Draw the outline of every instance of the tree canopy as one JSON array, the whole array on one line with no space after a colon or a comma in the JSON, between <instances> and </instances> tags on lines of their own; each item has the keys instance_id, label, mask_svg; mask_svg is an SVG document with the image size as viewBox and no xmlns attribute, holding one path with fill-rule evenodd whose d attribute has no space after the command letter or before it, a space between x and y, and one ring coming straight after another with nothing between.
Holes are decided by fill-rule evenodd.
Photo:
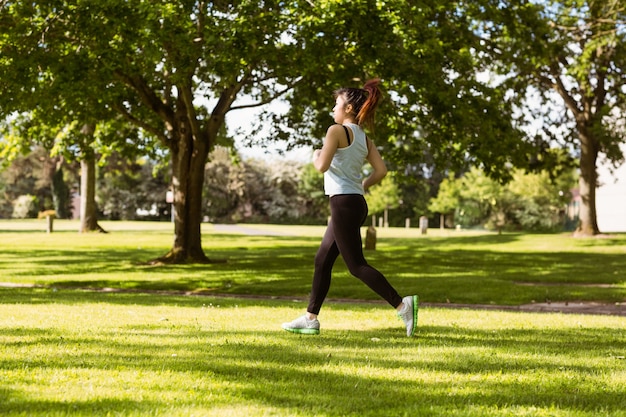
<instances>
[{"instance_id":1,"label":"tree canopy","mask_svg":"<svg viewBox=\"0 0 626 417\"><path fill-rule=\"evenodd\" d=\"M519 123L542 123L535 136L539 146L546 150L555 145L573 149L579 161L580 176L579 185L582 200L578 232L584 235L599 234L595 206L595 192L597 185L596 161L600 153L618 165L625 161L618 144L626 142L626 74L623 70L626 66L626 6L622 0L548 0L539 2L527 0L505 0L486 10L479 24L479 32L487 50L487 55L494 60L493 70L500 75L499 82L509 90L524 112L520 113ZM549 167L554 161L546 151L536 161L539 166Z\"/></svg>"},{"instance_id":2,"label":"tree canopy","mask_svg":"<svg viewBox=\"0 0 626 417\"><path fill-rule=\"evenodd\" d=\"M525 165L532 150L512 122L514 109L505 89L480 79L492 62L484 59L491 50L476 33L476 21L485 11L500 7L487 0L472 2L423 0L286 2L242 0L237 2L174 1L54 0L43 2L12 2L4 5L0 21L7 30L0 40L0 74L9 87L0 94L0 112L31 111L41 105L46 118L73 121L85 127L118 115L142 130L142 135L158 141L171 158L175 214L175 239L171 251L159 260L167 262L207 261L200 240L201 209L205 167L210 151L221 141L225 115L232 110L264 104L281 98L290 104L286 115L263 114L260 123L270 123L269 135L276 140L288 140L293 144L317 144L331 120L332 91L341 86L360 86L367 78L382 77L388 96L380 110L377 130L369 132L397 170L421 162L426 153L443 168L469 164L481 165L490 176L503 179L511 178L510 165Z\"/></svg>"}]
</instances>

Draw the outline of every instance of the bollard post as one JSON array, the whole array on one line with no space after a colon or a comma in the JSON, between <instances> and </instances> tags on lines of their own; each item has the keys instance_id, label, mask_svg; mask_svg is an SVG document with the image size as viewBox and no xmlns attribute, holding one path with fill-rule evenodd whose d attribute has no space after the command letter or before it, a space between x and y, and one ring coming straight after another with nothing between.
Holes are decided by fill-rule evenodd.
<instances>
[{"instance_id":1,"label":"bollard post","mask_svg":"<svg viewBox=\"0 0 626 417\"><path fill-rule=\"evenodd\" d=\"M376 234L377 234L376 230L373 226L369 226L366 231L365 248L367 250L375 250L376 248Z\"/></svg>"},{"instance_id":2,"label":"bollard post","mask_svg":"<svg viewBox=\"0 0 626 417\"><path fill-rule=\"evenodd\" d=\"M421 234L427 234L428 224L428 218L425 216L421 216L419 220L420 224Z\"/></svg>"},{"instance_id":3,"label":"bollard post","mask_svg":"<svg viewBox=\"0 0 626 417\"><path fill-rule=\"evenodd\" d=\"M47 227L46 229L47 233L52 233L53 231L53 222L54 216L50 215L47 215L46 218L47 223Z\"/></svg>"}]
</instances>

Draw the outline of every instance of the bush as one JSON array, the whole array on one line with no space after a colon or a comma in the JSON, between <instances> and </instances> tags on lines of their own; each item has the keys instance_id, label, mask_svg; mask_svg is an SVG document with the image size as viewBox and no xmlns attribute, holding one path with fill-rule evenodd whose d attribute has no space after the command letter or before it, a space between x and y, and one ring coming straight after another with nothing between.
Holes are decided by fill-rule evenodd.
<instances>
[{"instance_id":1,"label":"bush","mask_svg":"<svg viewBox=\"0 0 626 417\"><path fill-rule=\"evenodd\" d=\"M16 199L12 202L13 206L12 218L20 219L31 218L35 218L38 212L37 205L37 197L32 195L21 195Z\"/></svg>"}]
</instances>

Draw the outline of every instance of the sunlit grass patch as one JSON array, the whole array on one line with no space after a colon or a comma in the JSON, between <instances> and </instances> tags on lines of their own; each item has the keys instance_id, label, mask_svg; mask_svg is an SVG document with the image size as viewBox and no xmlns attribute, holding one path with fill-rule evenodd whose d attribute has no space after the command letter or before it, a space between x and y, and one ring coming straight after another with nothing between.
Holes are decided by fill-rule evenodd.
<instances>
[{"instance_id":1,"label":"sunlit grass patch","mask_svg":"<svg viewBox=\"0 0 626 417\"><path fill-rule=\"evenodd\" d=\"M40 289L3 289L0 310L0 376L4 401L0 403L1 415L179 415L378 416L382 415L611 416L624 415L626 319L618 317L514 313L465 310L422 309L416 338L407 338L392 309L384 305L327 303L320 317L323 332L318 336L300 336L282 331L279 324L303 312L304 302L204 297L180 297L139 294L112 294Z\"/></svg>"},{"instance_id":2,"label":"sunlit grass patch","mask_svg":"<svg viewBox=\"0 0 626 417\"><path fill-rule=\"evenodd\" d=\"M324 226L245 225L245 230L253 229L262 233L249 236L240 232L225 233L214 225L203 223L203 247L210 258L220 261L209 265L150 265L148 261L165 254L172 245L173 227L170 223L136 222L102 222L108 234L78 234L76 221L57 221L59 230L51 234L43 232L43 221L0 221L0 282L40 285L57 288L72 288L76 287L221 293L289 297L306 297L309 291L315 253L324 230ZM532 235L516 234L498 234L471 231L431 230L424 236L417 229L381 228L379 232L378 250L365 252L368 262L380 270L402 294L417 293L424 302L516 305L546 302L591 301L606 303L623 303L626 299L626 234L597 239L575 239L567 234ZM360 282L351 277L340 258L336 264L330 297L374 300L378 297Z\"/></svg>"}]
</instances>

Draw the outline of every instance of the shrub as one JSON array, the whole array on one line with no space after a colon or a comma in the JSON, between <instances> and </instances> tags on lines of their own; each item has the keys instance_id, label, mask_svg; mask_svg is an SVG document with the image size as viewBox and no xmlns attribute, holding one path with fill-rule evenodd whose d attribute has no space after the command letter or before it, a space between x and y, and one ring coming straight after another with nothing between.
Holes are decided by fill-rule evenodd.
<instances>
[{"instance_id":1,"label":"shrub","mask_svg":"<svg viewBox=\"0 0 626 417\"><path fill-rule=\"evenodd\" d=\"M29 218L35 218L37 215L37 197L32 195L21 195L12 202L13 206L12 218L20 219Z\"/></svg>"}]
</instances>

